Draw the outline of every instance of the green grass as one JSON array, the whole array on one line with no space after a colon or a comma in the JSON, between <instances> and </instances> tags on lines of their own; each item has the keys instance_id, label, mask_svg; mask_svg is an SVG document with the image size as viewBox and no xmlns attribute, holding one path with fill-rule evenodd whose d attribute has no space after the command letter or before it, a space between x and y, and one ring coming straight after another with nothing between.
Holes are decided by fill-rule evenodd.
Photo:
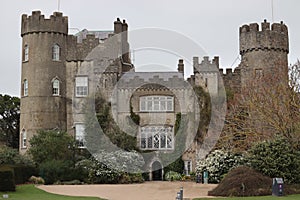
<instances>
[{"instance_id":1,"label":"green grass","mask_svg":"<svg viewBox=\"0 0 300 200\"><path fill-rule=\"evenodd\" d=\"M277 200L275 199L282 200L300 200L300 195L288 195L290 196L277 197L273 196L269 196L253 197L240 197L224 198L215 198L211 199L210 197L210 200L228 200L226 199L231 200ZM195 200L208 200L208 198L195 198L197 199L192 199Z\"/></svg>"},{"instance_id":2,"label":"green grass","mask_svg":"<svg viewBox=\"0 0 300 200\"><path fill-rule=\"evenodd\" d=\"M0 192L0 199L3 199L3 194L7 194L9 195L9 199L7 200L101 200L100 198L94 197L75 197L67 196L52 194L46 192L37 188L33 185L23 185L21 186L17 186L16 191L17 192Z\"/></svg>"}]
</instances>

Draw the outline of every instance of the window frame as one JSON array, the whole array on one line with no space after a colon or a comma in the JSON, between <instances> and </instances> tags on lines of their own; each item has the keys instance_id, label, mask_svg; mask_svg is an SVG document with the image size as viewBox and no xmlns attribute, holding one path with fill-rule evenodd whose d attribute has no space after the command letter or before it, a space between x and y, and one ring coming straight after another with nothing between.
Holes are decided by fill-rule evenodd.
<instances>
[{"instance_id":1,"label":"window frame","mask_svg":"<svg viewBox=\"0 0 300 200\"><path fill-rule=\"evenodd\" d=\"M25 130L23 129L21 132L21 147L22 149L26 149L27 147L27 134Z\"/></svg>"},{"instance_id":2,"label":"window frame","mask_svg":"<svg viewBox=\"0 0 300 200\"><path fill-rule=\"evenodd\" d=\"M23 50L23 62L28 62L29 60L29 45L27 44L25 44Z\"/></svg>"},{"instance_id":3,"label":"window frame","mask_svg":"<svg viewBox=\"0 0 300 200\"><path fill-rule=\"evenodd\" d=\"M55 61L60 61L61 52L61 48L56 42L54 45L53 43L52 50L52 60Z\"/></svg>"},{"instance_id":4,"label":"window frame","mask_svg":"<svg viewBox=\"0 0 300 200\"><path fill-rule=\"evenodd\" d=\"M139 137L140 135L139 148L142 150L174 150L175 143L174 136L174 128L173 126L159 125L148 125L139 128ZM163 128L166 131L160 132Z\"/></svg>"},{"instance_id":5,"label":"window frame","mask_svg":"<svg viewBox=\"0 0 300 200\"><path fill-rule=\"evenodd\" d=\"M56 79L53 79L52 84L52 95L55 96L60 96L60 80L58 78L54 78ZM55 86L55 82L56 83L58 84L56 88ZM58 93L55 92L56 90L57 92Z\"/></svg>"},{"instance_id":6,"label":"window frame","mask_svg":"<svg viewBox=\"0 0 300 200\"><path fill-rule=\"evenodd\" d=\"M84 146L85 140L85 124L83 123L75 123L74 126L75 129L74 134L74 138L78 149L79 148L86 148L85 144ZM77 131L81 130L80 134L78 134L79 132ZM78 128L79 127L81 128Z\"/></svg>"},{"instance_id":7,"label":"window frame","mask_svg":"<svg viewBox=\"0 0 300 200\"><path fill-rule=\"evenodd\" d=\"M23 84L23 95L24 97L28 96L28 79L24 79Z\"/></svg>"},{"instance_id":8,"label":"window frame","mask_svg":"<svg viewBox=\"0 0 300 200\"><path fill-rule=\"evenodd\" d=\"M174 97L169 95L149 95L145 96L140 96L139 101L139 111L142 112L174 112ZM170 104L171 102L171 106Z\"/></svg>"},{"instance_id":9,"label":"window frame","mask_svg":"<svg viewBox=\"0 0 300 200\"><path fill-rule=\"evenodd\" d=\"M192 160L184 160L184 171L185 175L190 176L190 174L193 170L193 164Z\"/></svg>"},{"instance_id":10,"label":"window frame","mask_svg":"<svg viewBox=\"0 0 300 200\"><path fill-rule=\"evenodd\" d=\"M89 83L88 76L78 76L76 77L75 78L75 96L78 97L84 97L88 96L89 90ZM85 81L80 82L79 79L83 79L84 77ZM83 83L85 84L82 84Z\"/></svg>"}]
</instances>

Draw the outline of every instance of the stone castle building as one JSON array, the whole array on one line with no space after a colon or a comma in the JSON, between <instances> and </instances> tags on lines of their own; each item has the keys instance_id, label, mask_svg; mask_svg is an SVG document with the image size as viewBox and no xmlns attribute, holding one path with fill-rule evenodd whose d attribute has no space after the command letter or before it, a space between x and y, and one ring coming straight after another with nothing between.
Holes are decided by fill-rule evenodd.
<instances>
[{"instance_id":1,"label":"stone castle building","mask_svg":"<svg viewBox=\"0 0 300 200\"><path fill-rule=\"evenodd\" d=\"M47 19L38 11L33 11L31 16L23 15L22 20L21 31L23 54L22 58L21 89L20 152L24 154L29 147L29 139L40 130L60 130L70 132L84 149L84 114L83 100L94 92L101 92L112 105L113 112L116 116L115 121L126 129L126 117L131 113L130 109L141 117L138 125L137 146L143 151L151 150L167 152L174 150L176 143L174 130L177 113L188 113L195 109L192 86L200 86L204 88L212 95L218 95L219 89L219 79L223 78L225 87L230 88L235 92L239 92L247 85L247 81L263 74L273 72L270 67L276 69L281 68L287 70L288 38L287 26L282 23L274 23L270 28L270 23L263 21L260 31L258 24L243 25L240 29L240 45L241 63L234 71L227 69L224 75L219 66L219 57L215 57L211 60L205 56L200 63L197 57L193 58L194 73L188 80L184 79L184 65L183 60L179 60L177 72L135 72L135 68L130 59L128 37L127 32L128 26L125 20L115 20L113 31L90 31L84 30L74 35L69 35L68 18L61 13L55 12ZM194 140L182 156L185 163L185 173L194 171L198 146ZM163 166L158 157L153 159L147 164L150 172ZM157 171L149 176L153 179L160 179L163 175L162 169ZM187 130L194 133L195 128L191 126ZM110 97L115 91L116 95L114 99ZM93 54L101 55L95 59ZM197 110L193 115L197 119Z\"/></svg>"}]
</instances>

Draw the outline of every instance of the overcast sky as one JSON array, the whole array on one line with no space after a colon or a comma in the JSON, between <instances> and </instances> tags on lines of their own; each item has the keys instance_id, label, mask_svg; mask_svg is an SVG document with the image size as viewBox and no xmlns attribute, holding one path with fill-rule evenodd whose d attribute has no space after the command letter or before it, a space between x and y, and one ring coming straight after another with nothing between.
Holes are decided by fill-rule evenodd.
<instances>
[{"instance_id":1,"label":"overcast sky","mask_svg":"<svg viewBox=\"0 0 300 200\"><path fill-rule=\"evenodd\" d=\"M272 21L272 0L150 0L104 0L60 0L60 11L69 17L69 27L78 29L103 30L113 30L113 21L118 17L126 19L129 25L130 30L153 27L175 31L189 38L201 46L208 56L212 57L216 55L220 57L220 63L222 67L227 68L232 66L236 67L239 62L234 63L239 54L238 43L238 33L240 25L256 22L260 23L265 19ZM1 30L1 36L0 38L2 47L0 50L1 65L0 82L0 93L16 96L20 96L21 43L20 31L21 15L26 14L31 15L32 10L40 10L48 18L53 12L58 10L58 0L10 0L6 1L2 1L0 16ZM273 0L274 9L274 21L278 22L282 21L289 26L290 46L289 63L295 63L300 56L300 0ZM177 61L175 58L168 61L171 69L175 70ZM145 61L139 60L139 52L135 56L137 61L136 65ZM70 33L75 33L73 28ZM201 57L203 53L199 53L200 58Z\"/></svg>"}]
</instances>

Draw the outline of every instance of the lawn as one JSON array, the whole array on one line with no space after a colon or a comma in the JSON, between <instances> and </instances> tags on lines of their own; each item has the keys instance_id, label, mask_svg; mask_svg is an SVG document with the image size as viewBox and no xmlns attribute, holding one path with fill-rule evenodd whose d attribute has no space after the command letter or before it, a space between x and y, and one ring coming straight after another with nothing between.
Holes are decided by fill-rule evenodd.
<instances>
[{"instance_id":1,"label":"lawn","mask_svg":"<svg viewBox=\"0 0 300 200\"><path fill-rule=\"evenodd\" d=\"M6 193L0 192L0 199L3 199L3 194L8 194L9 196L9 200L101 200L100 198L94 197L75 197L67 196L52 194L46 192L36 188L34 185L23 185L21 186L17 186L16 192L10 192Z\"/></svg>"},{"instance_id":2,"label":"lawn","mask_svg":"<svg viewBox=\"0 0 300 200\"><path fill-rule=\"evenodd\" d=\"M224 199L233 200L272 200L276 199L283 200L300 200L300 195L288 195L290 196L279 197L269 196L253 197L240 197L224 198L213 198L213 200L226 200ZM196 199L192 199L195 200L208 200L208 198L198 198ZM211 200L211 198L209 199Z\"/></svg>"}]
</instances>

